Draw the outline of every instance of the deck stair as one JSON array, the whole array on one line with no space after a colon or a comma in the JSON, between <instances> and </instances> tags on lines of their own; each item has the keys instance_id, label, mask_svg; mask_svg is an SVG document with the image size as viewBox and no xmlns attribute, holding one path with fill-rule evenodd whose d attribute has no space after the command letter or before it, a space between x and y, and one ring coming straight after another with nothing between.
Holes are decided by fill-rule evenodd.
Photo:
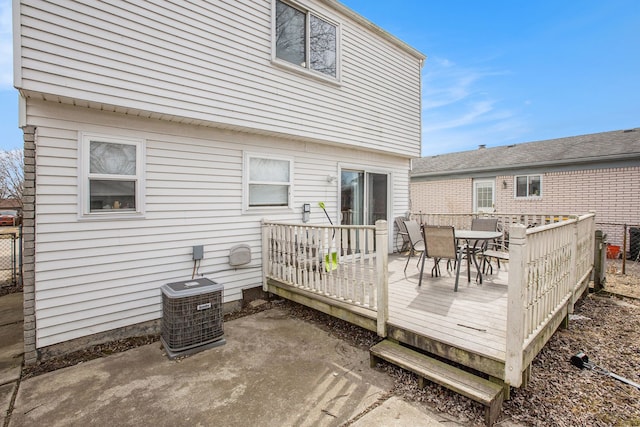
<instances>
[{"instance_id":1,"label":"deck stair","mask_svg":"<svg viewBox=\"0 0 640 427\"><path fill-rule=\"evenodd\" d=\"M424 387L424 379L431 381L484 405L485 409L485 423L489 426L494 424L500 413L504 395L502 386L451 365L445 363L389 340L384 340L370 348L371 366L374 367L378 361L383 360L415 373L419 376L420 386Z\"/></svg>"}]
</instances>

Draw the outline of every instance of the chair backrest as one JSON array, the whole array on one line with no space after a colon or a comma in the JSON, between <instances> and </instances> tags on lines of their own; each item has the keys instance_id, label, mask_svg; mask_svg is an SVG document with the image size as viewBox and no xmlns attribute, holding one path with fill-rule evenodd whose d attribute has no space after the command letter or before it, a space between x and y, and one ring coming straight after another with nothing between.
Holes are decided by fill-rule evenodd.
<instances>
[{"instance_id":1,"label":"chair backrest","mask_svg":"<svg viewBox=\"0 0 640 427\"><path fill-rule=\"evenodd\" d=\"M405 226L407 230L411 243L414 248L419 242L423 241L423 237L420 231L420 227L416 220L409 220L404 222Z\"/></svg>"},{"instance_id":2,"label":"chair backrest","mask_svg":"<svg viewBox=\"0 0 640 427\"><path fill-rule=\"evenodd\" d=\"M406 220L405 217L396 217L395 220L395 224L399 233L407 233L407 231L405 223Z\"/></svg>"},{"instance_id":3,"label":"chair backrest","mask_svg":"<svg viewBox=\"0 0 640 427\"><path fill-rule=\"evenodd\" d=\"M498 218L472 218L471 230L480 231L497 231L498 223Z\"/></svg>"},{"instance_id":4,"label":"chair backrest","mask_svg":"<svg viewBox=\"0 0 640 427\"><path fill-rule=\"evenodd\" d=\"M471 229L478 231L498 231L498 218L473 218L472 220ZM472 248L479 250L483 250L488 246L489 242L485 241L470 241L469 244Z\"/></svg>"},{"instance_id":5,"label":"chair backrest","mask_svg":"<svg viewBox=\"0 0 640 427\"><path fill-rule=\"evenodd\" d=\"M433 226L425 225L423 228L424 241L425 241L427 257L436 258L453 259L457 259L457 247L455 239L455 231L453 226Z\"/></svg>"}]
</instances>

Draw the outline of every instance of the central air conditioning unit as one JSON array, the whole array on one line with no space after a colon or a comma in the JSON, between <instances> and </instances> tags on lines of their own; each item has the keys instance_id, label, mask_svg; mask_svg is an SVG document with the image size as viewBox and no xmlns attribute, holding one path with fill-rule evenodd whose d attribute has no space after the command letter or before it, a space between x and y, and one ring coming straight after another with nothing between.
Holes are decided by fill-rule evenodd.
<instances>
[{"instance_id":1,"label":"central air conditioning unit","mask_svg":"<svg viewBox=\"0 0 640 427\"><path fill-rule=\"evenodd\" d=\"M222 300L223 286L206 278L199 278L191 280L166 284L162 286L162 306L163 310L161 334L161 340L168 355L172 359L176 357L195 353L210 348L225 344L223 325Z\"/></svg>"}]
</instances>

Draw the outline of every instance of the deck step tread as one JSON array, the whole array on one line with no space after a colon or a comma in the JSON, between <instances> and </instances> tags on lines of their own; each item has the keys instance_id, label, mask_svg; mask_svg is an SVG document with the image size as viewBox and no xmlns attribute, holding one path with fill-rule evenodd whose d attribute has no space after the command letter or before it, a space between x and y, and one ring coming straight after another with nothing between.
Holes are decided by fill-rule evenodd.
<instances>
[{"instance_id":1,"label":"deck step tread","mask_svg":"<svg viewBox=\"0 0 640 427\"><path fill-rule=\"evenodd\" d=\"M503 399L503 386L428 356L389 340L384 340L369 349L372 357L372 365L378 359L382 359L415 373L420 377L431 381L482 404L487 407L485 419L488 425L492 425L499 414Z\"/></svg>"}]
</instances>

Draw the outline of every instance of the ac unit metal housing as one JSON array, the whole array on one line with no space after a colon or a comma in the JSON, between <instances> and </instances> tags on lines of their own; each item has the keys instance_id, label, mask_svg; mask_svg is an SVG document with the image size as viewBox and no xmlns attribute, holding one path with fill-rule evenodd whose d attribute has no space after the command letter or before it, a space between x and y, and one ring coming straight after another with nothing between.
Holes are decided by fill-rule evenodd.
<instances>
[{"instance_id":1,"label":"ac unit metal housing","mask_svg":"<svg viewBox=\"0 0 640 427\"><path fill-rule=\"evenodd\" d=\"M163 310L161 334L161 339L169 358L190 354L221 345L225 343L223 327L222 299L223 291L223 286L207 278L200 278L190 280L166 284L162 286L162 306Z\"/></svg>"}]
</instances>

